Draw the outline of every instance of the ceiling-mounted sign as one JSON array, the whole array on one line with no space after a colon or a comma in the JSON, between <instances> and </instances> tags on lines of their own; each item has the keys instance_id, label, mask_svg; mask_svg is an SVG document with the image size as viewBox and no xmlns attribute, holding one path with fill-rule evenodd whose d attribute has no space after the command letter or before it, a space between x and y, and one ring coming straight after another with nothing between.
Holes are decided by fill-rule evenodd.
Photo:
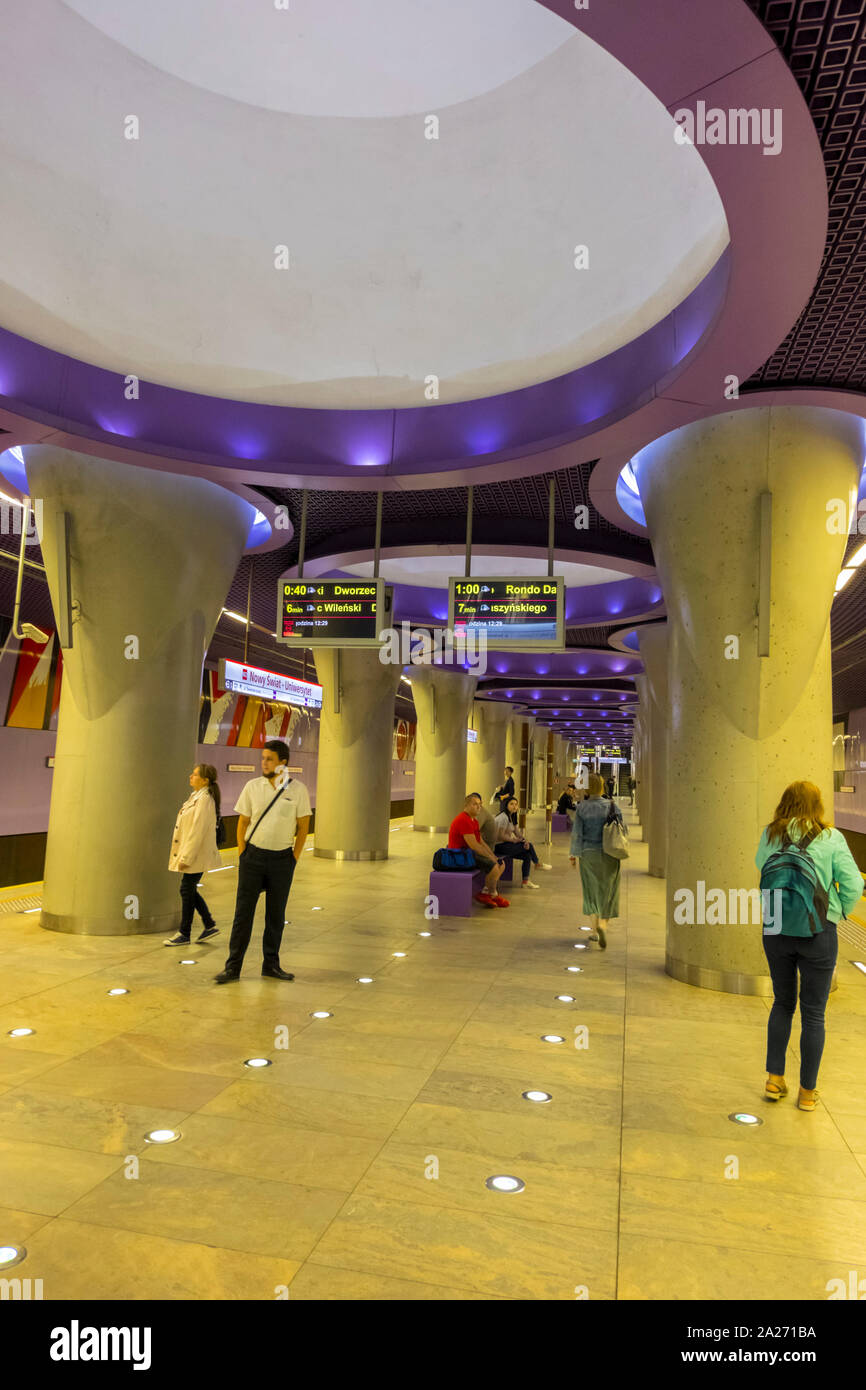
<instances>
[{"instance_id":1,"label":"ceiling-mounted sign","mask_svg":"<svg viewBox=\"0 0 866 1390\"><path fill-rule=\"evenodd\" d=\"M302 647L359 647L380 645L380 634L390 623L392 591L382 579L299 579L282 576L278 587L277 640L287 645Z\"/></svg>"},{"instance_id":2,"label":"ceiling-mounted sign","mask_svg":"<svg viewBox=\"0 0 866 1390\"><path fill-rule=\"evenodd\" d=\"M222 688L236 693L255 696L297 706L312 708L322 708L322 689L320 685L296 679L285 675L223 658L219 664L219 681Z\"/></svg>"},{"instance_id":3,"label":"ceiling-mounted sign","mask_svg":"<svg viewBox=\"0 0 866 1390\"><path fill-rule=\"evenodd\" d=\"M546 652L565 648L564 606L564 582L562 578L496 578L471 577L449 579L449 625L456 635L462 633L477 641L483 632L487 646L506 651L542 650Z\"/></svg>"}]
</instances>

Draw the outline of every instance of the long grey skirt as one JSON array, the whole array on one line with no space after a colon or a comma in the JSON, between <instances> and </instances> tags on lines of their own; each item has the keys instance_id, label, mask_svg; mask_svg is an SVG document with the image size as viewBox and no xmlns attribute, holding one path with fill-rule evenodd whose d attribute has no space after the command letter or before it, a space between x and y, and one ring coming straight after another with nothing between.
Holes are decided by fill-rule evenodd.
<instances>
[{"instance_id":1,"label":"long grey skirt","mask_svg":"<svg viewBox=\"0 0 866 1390\"><path fill-rule=\"evenodd\" d=\"M584 850L579 859L580 873L583 892L583 913L589 915L597 915L604 919L618 918L619 914L619 899L621 862L599 850Z\"/></svg>"}]
</instances>

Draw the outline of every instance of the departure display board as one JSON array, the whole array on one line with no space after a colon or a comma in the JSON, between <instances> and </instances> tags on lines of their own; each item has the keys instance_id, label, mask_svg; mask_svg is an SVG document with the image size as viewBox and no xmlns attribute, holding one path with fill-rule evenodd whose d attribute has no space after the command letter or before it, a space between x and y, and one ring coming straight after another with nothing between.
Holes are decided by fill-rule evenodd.
<instances>
[{"instance_id":1,"label":"departure display board","mask_svg":"<svg viewBox=\"0 0 866 1390\"><path fill-rule=\"evenodd\" d=\"M277 627L277 639L287 645L311 648L317 646L359 647L380 645L380 632L389 622L391 593L382 579L299 579L282 576L279 581Z\"/></svg>"},{"instance_id":2,"label":"departure display board","mask_svg":"<svg viewBox=\"0 0 866 1390\"><path fill-rule=\"evenodd\" d=\"M564 650L564 580L560 577L528 578L495 578L470 577L449 579L449 624L455 635L464 634L467 640L476 639L484 632L488 646L501 650Z\"/></svg>"}]
</instances>

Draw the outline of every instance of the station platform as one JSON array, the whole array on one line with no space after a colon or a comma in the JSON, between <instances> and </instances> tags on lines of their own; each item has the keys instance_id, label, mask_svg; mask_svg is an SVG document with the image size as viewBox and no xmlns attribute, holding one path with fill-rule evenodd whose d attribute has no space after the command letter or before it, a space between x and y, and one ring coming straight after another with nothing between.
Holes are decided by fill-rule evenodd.
<instances>
[{"instance_id":1,"label":"station platform","mask_svg":"<svg viewBox=\"0 0 866 1390\"><path fill-rule=\"evenodd\" d=\"M290 984L260 977L261 907L244 973L237 985L212 984L224 962L234 897L233 852L201 885L222 934L178 951L153 938L82 938L45 932L31 911L40 885L21 885L0 896L0 1242L24 1242L47 1299L272 1300L281 1285L293 1300L827 1300L827 1282L866 1268L866 1101L861 1080L866 1021L866 979L849 962L866 957L866 933L856 924L840 928L839 988L830 997L819 1109L813 1115L762 1100L768 1000L708 992L677 983L664 974L664 881L648 876L638 828L623 873L621 918L611 925L607 952L586 943L578 875L569 865L567 839L553 838L551 872L538 873L539 892L510 888L510 909L478 909L471 919L424 919L433 837L394 823L388 861L341 864L305 853L290 898L281 964L297 976ZM146 1145L144 1133L164 1126L182 1131L175 1144ZM502 1173L526 1184L516 1193L489 1190L485 1180ZM797 1092L796 1028L789 1057L788 1085ZM744 1110L763 1124L745 1129L727 1117ZM549 1104L528 1103L523 1091L549 1091ZM542 821L528 825L541 855ZM251 1057L268 1057L273 1066L245 1069ZM35 1028L33 1037L8 1037L18 1026ZM289 1048L274 1045L287 1026ZM573 1045L582 1026L589 1046Z\"/></svg>"}]
</instances>

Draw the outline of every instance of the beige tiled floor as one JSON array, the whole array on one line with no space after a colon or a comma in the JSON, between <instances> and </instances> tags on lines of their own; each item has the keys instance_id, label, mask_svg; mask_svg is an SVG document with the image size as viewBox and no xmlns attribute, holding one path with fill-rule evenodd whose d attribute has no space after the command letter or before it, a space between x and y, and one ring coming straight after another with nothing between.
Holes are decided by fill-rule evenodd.
<instances>
[{"instance_id":1,"label":"beige tiled floor","mask_svg":"<svg viewBox=\"0 0 866 1390\"><path fill-rule=\"evenodd\" d=\"M511 890L511 909L428 922L423 914L431 841L402 824L386 864L337 864L306 855L292 891L282 960L298 977L290 984L261 979L254 944L240 985L216 988L233 907L234 871L213 875L204 888L224 935L184 953L200 963L188 968L156 938L75 939L41 931L36 915L0 915L0 1241L27 1244L22 1273L42 1279L46 1299L258 1299L344 1300L572 1300L585 1289L594 1300L827 1298L826 1282L866 1263L866 978L840 963L839 989L830 999L821 1109L811 1115L761 1101L768 1001L697 991L664 975L664 884L645 873L645 848L636 836L608 951L572 949L581 940L578 884L559 836L538 893ZM497 1172L517 1174L527 1186L515 1196L490 1191L484 1179ZM144 1143L154 1127L179 1127L182 1141L159 1149ZM765 1123L755 1131L736 1127L726 1117L739 1108L757 1112ZM530 1088L550 1091L552 1103L532 1106L520 1094ZM245 1057L270 1056L265 1070L244 1069ZM26 1024L35 1036L12 1040L7 1030ZM112 999L105 991L121 983L132 993ZM792 1047L789 1081L796 1085L796 1051Z\"/></svg>"}]
</instances>

